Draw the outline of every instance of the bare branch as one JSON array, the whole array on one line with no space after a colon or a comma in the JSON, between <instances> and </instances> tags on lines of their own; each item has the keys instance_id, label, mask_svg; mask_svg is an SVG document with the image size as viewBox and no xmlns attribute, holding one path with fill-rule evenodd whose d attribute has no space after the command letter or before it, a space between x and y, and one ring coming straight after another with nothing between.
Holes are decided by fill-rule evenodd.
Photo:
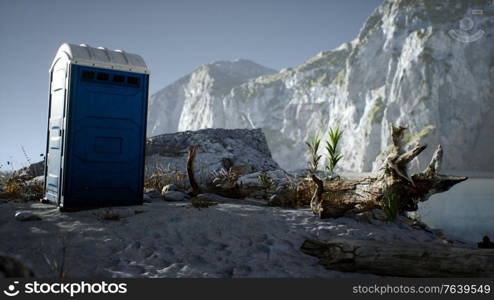
<instances>
[{"instance_id":1,"label":"bare branch","mask_svg":"<svg viewBox=\"0 0 494 300\"><path fill-rule=\"evenodd\" d=\"M423 145L417 144L413 149L405 153L400 155L396 162L397 165L400 166L405 166L426 149L427 145Z\"/></svg>"},{"instance_id":2,"label":"bare branch","mask_svg":"<svg viewBox=\"0 0 494 300\"><path fill-rule=\"evenodd\" d=\"M438 146L432 157L432 158L428 166L422 173L424 176L428 177L432 177L438 174L440 170L442 160L443 152L442 147L443 146L439 145Z\"/></svg>"},{"instance_id":3,"label":"bare branch","mask_svg":"<svg viewBox=\"0 0 494 300\"><path fill-rule=\"evenodd\" d=\"M192 196L194 196L200 193L200 189L195 179L193 168L194 160L196 155L197 147L198 146L191 146L188 153L187 166L187 171L189 179L190 184L192 188Z\"/></svg>"}]
</instances>

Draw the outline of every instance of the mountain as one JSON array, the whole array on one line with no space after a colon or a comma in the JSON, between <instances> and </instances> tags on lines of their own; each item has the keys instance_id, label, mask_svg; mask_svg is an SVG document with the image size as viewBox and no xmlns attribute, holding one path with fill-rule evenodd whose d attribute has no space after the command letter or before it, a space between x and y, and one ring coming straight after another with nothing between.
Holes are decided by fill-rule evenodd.
<instances>
[{"instance_id":1,"label":"mountain","mask_svg":"<svg viewBox=\"0 0 494 300\"><path fill-rule=\"evenodd\" d=\"M409 130L406 140L411 144L420 141L429 145L425 158L440 143L444 149L444 170L494 171L494 96L494 5L488 0L459 1L451 0L385 0L367 19L356 39L333 50L320 53L300 66L275 73L253 63L243 61L260 73L236 70L232 75L209 65L205 65L153 96L150 111L149 131L152 135L177 130L192 130L211 127L232 128L263 128L274 158L284 169L306 168L307 155L304 143L310 133L338 125L344 130L341 148L344 157L340 163L342 169L360 172L370 171L376 168L390 141L389 124L400 124L408 126ZM417 159L416 167L422 167L428 162Z\"/></svg>"},{"instance_id":2,"label":"mountain","mask_svg":"<svg viewBox=\"0 0 494 300\"><path fill-rule=\"evenodd\" d=\"M154 136L160 134L195 129L217 127L215 121L224 111L217 105L222 102L217 100L227 95L233 87L238 86L253 78L272 73L276 71L244 59L239 59L230 61L217 61L210 64L202 65L191 73L185 76L151 96L149 105L148 124L148 136Z\"/></svg>"}]
</instances>

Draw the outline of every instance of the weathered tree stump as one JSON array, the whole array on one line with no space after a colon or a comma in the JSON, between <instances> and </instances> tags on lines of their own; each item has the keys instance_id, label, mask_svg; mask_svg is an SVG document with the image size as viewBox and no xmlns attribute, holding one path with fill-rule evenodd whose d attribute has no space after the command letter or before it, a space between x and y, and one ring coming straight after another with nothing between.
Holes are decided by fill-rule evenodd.
<instances>
[{"instance_id":1,"label":"weathered tree stump","mask_svg":"<svg viewBox=\"0 0 494 300\"><path fill-rule=\"evenodd\" d=\"M319 263L328 269L346 272L368 273L386 276L421 277L494 277L494 250L460 247L436 244L421 244L417 243L362 240L336 240L325 242L314 240L305 240L300 249L305 253L319 258Z\"/></svg>"},{"instance_id":2,"label":"weathered tree stump","mask_svg":"<svg viewBox=\"0 0 494 300\"><path fill-rule=\"evenodd\" d=\"M392 144L389 153L377 175L351 180L323 181L314 175L310 175L316 186L310 205L313 212L322 218L334 218L349 215L376 208L383 208L383 197L385 193L392 194L397 200L397 207L398 213L409 211L417 211L418 203L428 200L431 195L449 190L454 185L467 179L467 177L440 175L439 172L443 151L440 144L435 152L428 166L423 172L408 176L408 164L424 150L426 149L426 145L417 144L412 150L404 152L403 147L403 134L406 127L392 127Z\"/></svg>"}]
</instances>

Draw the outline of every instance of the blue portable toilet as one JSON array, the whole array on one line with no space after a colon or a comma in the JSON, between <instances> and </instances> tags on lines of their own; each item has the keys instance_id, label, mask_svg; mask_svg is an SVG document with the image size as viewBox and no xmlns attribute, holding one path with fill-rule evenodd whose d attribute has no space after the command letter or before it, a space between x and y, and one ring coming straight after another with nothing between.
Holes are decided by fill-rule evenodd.
<instances>
[{"instance_id":1,"label":"blue portable toilet","mask_svg":"<svg viewBox=\"0 0 494 300\"><path fill-rule=\"evenodd\" d=\"M143 59L138 55L118 50L111 50L101 47L95 48L85 45L61 44L50 69L49 109L45 172L45 200L58 205L62 208L76 208L142 204L147 109L148 97L149 71Z\"/></svg>"}]
</instances>

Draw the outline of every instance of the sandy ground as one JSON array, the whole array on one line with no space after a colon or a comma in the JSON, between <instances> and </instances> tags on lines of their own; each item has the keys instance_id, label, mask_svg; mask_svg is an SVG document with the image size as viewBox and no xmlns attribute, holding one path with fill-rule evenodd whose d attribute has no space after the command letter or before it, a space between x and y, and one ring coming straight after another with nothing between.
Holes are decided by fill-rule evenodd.
<instances>
[{"instance_id":1,"label":"sandy ground","mask_svg":"<svg viewBox=\"0 0 494 300\"><path fill-rule=\"evenodd\" d=\"M6 201L0 204L0 252L16 256L33 268L37 277L56 277L57 272L56 261L59 266L66 248L65 271L67 277L293 277L342 277L371 276L330 271L317 264L317 259L302 253L299 249L305 238L330 239L336 237L359 239L430 242L443 242L433 234L401 224L384 222L372 224L348 218L321 220L317 218L307 209L285 209L258 205L244 201L232 201L201 209L193 208L187 203L170 203L158 199L140 206L111 209L120 215L122 219L112 221L100 219L107 209L100 209L77 212L63 213L53 206L34 202ZM40 221L17 221L14 217L15 212L21 210L31 211L42 217Z\"/></svg>"}]
</instances>

